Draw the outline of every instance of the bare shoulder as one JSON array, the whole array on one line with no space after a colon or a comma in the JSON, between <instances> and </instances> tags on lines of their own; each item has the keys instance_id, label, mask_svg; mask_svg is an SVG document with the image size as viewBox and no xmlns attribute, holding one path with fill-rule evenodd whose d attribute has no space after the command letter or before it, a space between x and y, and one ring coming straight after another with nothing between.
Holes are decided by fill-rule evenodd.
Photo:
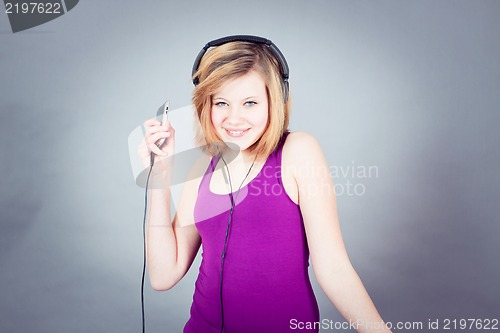
<instances>
[{"instance_id":1,"label":"bare shoulder","mask_svg":"<svg viewBox=\"0 0 500 333\"><path fill-rule=\"evenodd\" d=\"M283 149L283 153L287 158L288 162L303 163L308 161L312 158L313 159L322 158L323 154L320 144L314 136L306 132L302 131L296 131L289 134L285 142Z\"/></svg>"},{"instance_id":2,"label":"bare shoulder","mask_svg":"<svg viewBox=\"0 0 500 333\"><path fill-rule=\"evenodd\" d=\"M323 155L321 147L315 137L308 133L300 131L292 132L288 135L283 147L282 160L282 179L285 190L294 203L299 204L299 191L300 185L306 184L305 176L315 174L309 169L325 165L325 161Z\"/></svg>"}]
</instances>

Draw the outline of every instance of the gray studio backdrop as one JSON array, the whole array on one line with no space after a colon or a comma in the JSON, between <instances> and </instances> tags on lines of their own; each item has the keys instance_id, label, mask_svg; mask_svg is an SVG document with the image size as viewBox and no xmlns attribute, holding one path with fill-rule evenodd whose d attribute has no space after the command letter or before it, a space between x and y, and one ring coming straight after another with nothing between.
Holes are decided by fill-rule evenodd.
<instances>
[{"instance_id":1,"label":"gray studio backdrop","mask_svg":"<svg viewBox=\"0 0 500 333\"><path fill-rule=\"evenodd\" d=\"M11 32L7 15L0 13L0 129L1 172L0 297L0 332L140 332L140 281L142 265L142 239L143 189L134 184L126 145L129 133L153 114L168 97L174 109L190 104L190 71L195 55L208 40L231 34L256 34L272 39L286 56L290 66L293 109L291 130L304 130L316 136L324 150L338 189L338 206L342 230L350 257L383 318L391 322L423 322L463 318L492 319L500 317L499 208L500 40L500 2L491 0L391 1L112 1L85 0L63 16L41 26L15 34ZM172 291L156 292L146 285L146 308L148 332L180 332L188 317L200 255L187 275ZM342 319L316 282L310 270L323 319L338 321Z\"/></svg>"}]
</instances>

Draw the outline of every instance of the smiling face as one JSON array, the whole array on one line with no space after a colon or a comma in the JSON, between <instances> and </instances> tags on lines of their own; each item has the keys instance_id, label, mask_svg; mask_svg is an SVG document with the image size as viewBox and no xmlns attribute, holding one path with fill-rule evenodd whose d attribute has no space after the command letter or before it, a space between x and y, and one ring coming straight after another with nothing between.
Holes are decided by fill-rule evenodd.
<instances>
[{"instance_id":1,"label":"smiling face","mask_svg":"<svg viewBox=\"0 0 500 333\"><path fill-rule=\"evenodd\" d=\"M257 154L263 157L267 157L276 149L282 136L288 128L290 104L290 97L284 101L283 79L278 62L270 51L267 45L239 41L226 43L208 50L201 60L199 67L194 76L198 78L199 82L195 87L192 99L195 111L197 129L195 143L210 155L217 155L227 145L219 145L222 140L230 147L236 144L246 153Z\"/></svg>"},{"instance_id":2,"label":"smiling face","mask_svg":"<svg viewBox=\"0 0 500 333\"><path fill-rule=\"evenodd\" d=\"M253 70L244 75L231 80L222 85L212 96L211 115L212 124L217 134L221 141L236 144L242 152L247 149L257 142L266 129L268 121L268 100L265 82L257 71Z\"/></svg>"}]
</instances>

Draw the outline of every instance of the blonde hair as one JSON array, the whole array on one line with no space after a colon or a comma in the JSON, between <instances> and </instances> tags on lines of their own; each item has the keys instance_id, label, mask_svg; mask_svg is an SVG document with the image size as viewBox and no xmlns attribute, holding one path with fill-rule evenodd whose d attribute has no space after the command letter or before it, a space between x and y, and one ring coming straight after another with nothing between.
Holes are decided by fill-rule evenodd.
<instances>
[{"instance_id":1,"label":"blonde hair","mask_svg":"<svg viewBox=\"0 0 500 333\"><path fill-rule=\"evenodd\" d=\"M210 154L215 154L221 151L223 145L212 123L211 118L212 97L226 81L245 75L253 70L257 71L262 77L265 83L268 101L268 122L265 130L261 137L248 149L253 153L266 157L275 150L284 132L288 129L290 108L289 95L286 102L281 73L278 61L268 49L266 45L239 41L224 44L209 50L203 57L197 70L193 76L198 78L199 82L194 90L192 99L196 115L199 121L199 130L197 134L197 144L201 145L206 144L206 148Z\"/></svg>"}]
</instances>

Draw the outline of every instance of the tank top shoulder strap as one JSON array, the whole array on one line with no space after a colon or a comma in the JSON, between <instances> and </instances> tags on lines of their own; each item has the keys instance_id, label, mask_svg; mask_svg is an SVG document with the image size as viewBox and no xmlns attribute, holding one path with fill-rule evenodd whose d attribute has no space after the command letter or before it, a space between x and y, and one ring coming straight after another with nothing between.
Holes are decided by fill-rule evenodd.
<instances>
[{"instance_id":1,"label":"tank top shoulder strap","mask_svg":"<svg viewBox=\"0 0 500 333\"><path fill-rule=\"evenodd\" d=\"M274 153L276 161L276 165L279 166L281 166L282 155L283 147L287 137L290 133L289 131L286 131L282 136Z\"/></svg>"},{"instance_id":2,"label":"tank top shoulder strap","mask_svg":"<svg viewBox=\"0 0 500 333\"><path fill-rule=\"evenodd\" d=\"M277 147L269 157L268 159L269 159L273 166L276 170L275 171L276 178L278 182L281 186L283 186L281 177L282 155L283 148L287 137L290 133L289 131L286 131L282 136L277 146Z\"/></svg>"}]
</instances>

